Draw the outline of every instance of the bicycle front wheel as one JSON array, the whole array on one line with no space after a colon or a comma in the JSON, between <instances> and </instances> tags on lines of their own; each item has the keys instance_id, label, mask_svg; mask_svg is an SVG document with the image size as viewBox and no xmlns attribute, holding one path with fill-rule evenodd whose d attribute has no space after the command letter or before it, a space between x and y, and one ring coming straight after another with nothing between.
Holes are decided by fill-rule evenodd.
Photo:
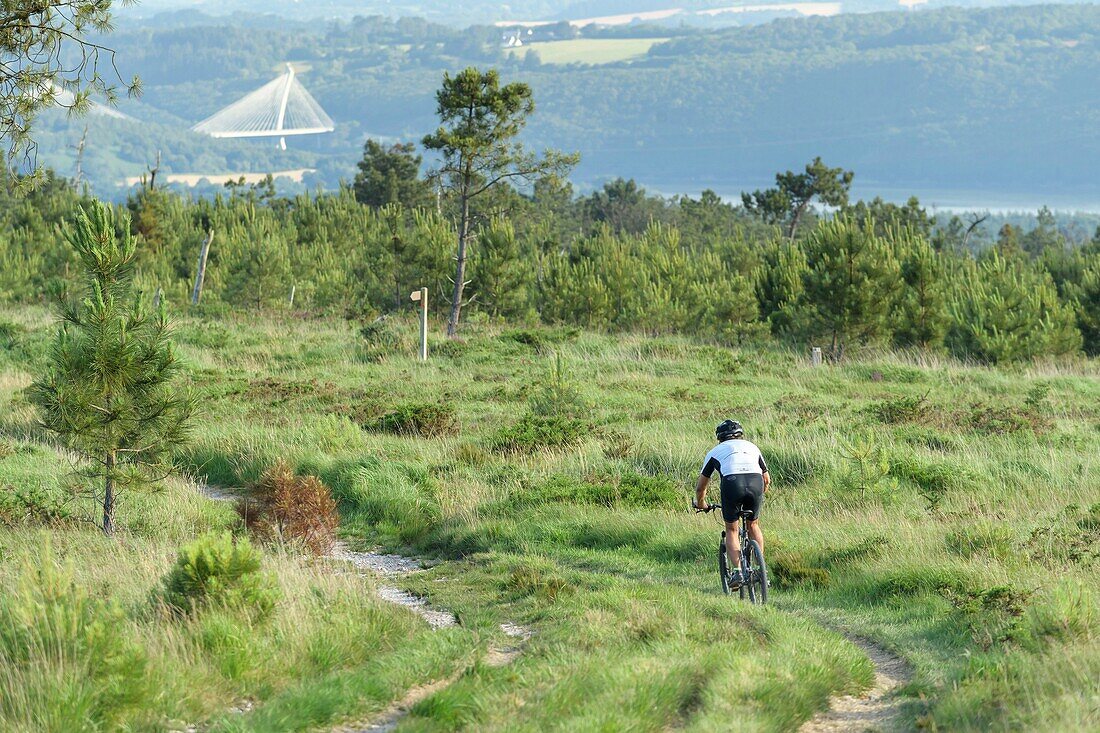
<instances>
[{"instance_id":1,"label":"bicycle front wheel","mask_svg":"<svg viewBox=\"0 0 1100 733\"><path fill-rule=\"evenodd\" d=\"M767 603L768 589L768 582L767 571L762 552L756 540L749 540L747 548L748 552L747 563L749 567L748 591L751 602L762 604Z\"/></svg>"}]
</instances>

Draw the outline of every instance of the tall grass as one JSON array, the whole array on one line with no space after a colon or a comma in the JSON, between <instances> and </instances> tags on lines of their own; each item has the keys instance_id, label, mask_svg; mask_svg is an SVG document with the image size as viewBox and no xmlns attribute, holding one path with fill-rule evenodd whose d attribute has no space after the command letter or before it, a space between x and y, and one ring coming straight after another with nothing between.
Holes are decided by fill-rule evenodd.
<instances>
[{"instance_id":1,"label":"tall grass","mask_svg":"<svg viewBox=\"0 0 1100 733\"><path fill-rule=\"evenodd\" d=\"M409 687L460 672L457 683L417 705L408 721L411 729L794 729L835 692L867 684L868 660L825 625L868 636L904 655L916 668L906 708L909 722L929 730L1093 729L1100 657L1096 544L1100 498L1100 383L1095 360L991 370L928 354L868 354L842 365L811 368L804 355L788 350L725 350L683 339L592 335L516 340L483 323L421 365L410 347L379 360L358 358L359 335L342 322L270 321L248 326L226 321L220 333L196 334L185 347L194 385L211 396L194 445L176 456L187 473L221 486L246 486L280 457L333 488L347 541L413 550L440 563L404 584L458 613L464 627L433 636L404 612L377 605L370 581L278 552L266 558L284 594L268 626L220 612L170 622L150 609L149 596L183 542L201 532L234 526L230 509L203 499L192 482L174 480L159 494L135 494L123 501L124 539L110 544L73 525L46 530L32 522L0 529L0 581L15 584L17 548L50 537L55 555L73 563L77 587L107 590L125 614L118 631L144 653L152 692L124 713L133 725L204 719L225 730L290 730L379 709ZM713 567L718 525L685 511L691 486L720 418L740 418L771 464L776 480L764 503L767 556L778 580L771 608L753 610L719 595ZM575 442L500 451L496 438L547 401L534 398L559 359L584 430ZM0 485L34 483L56 493L65 464L23 415L0 424L0 438L16 448L0 462ZM415 403L444 405L458 418L455 432L433 438L363 430L363 419ZM501 621L525 622L537 630L521 658L501 670L480 662L489 644L509 644L498 628ZM35 365L22 357L0 364L0 400L14 399ZM852 445L874 445L873 491ZM251 714L222 715L221 711L246 695L262 702ZM27 678L8 678L5 689L46 689ZM34 725L11 716L8 727Z\"/></svg>"}]
</instances>

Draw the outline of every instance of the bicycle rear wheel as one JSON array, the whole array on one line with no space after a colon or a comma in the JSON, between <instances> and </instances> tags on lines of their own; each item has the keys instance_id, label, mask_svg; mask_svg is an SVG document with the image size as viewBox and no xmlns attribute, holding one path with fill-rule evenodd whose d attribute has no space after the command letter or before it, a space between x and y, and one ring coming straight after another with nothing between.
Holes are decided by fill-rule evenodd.
<instances>
[{"instance_id":1,"label":"bicycle rear wheel","mask_svg":"<svg viewBox=\"0 0 1100 733\"><path fill-rule=\"evenodd\" d=\"M718 567L720 575L720 581L722 592L728 596L731 592L729 582L729 578L727 556L725 544L725 533L723 532L718 551Z\"/></svg>"},{"instance_id":2,"label":"bicycle rear wheel","mask_svg":"<svg viewBox=\"0 0 1100 733\"><path fill-rule=\"evenodd\" d=\"M767 571L762 552L756 540L749 540L747 548L748 554L746 561L749 567L748 592L750 599L753 603L763 604L767 602L768 588Z\"/></svg>"}]
</instances>

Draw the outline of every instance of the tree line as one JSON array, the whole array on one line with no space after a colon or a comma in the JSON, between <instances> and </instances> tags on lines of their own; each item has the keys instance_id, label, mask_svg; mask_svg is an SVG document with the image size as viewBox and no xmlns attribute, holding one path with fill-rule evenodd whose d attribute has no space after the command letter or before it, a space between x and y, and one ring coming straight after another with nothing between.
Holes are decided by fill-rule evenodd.
<instances>
[{"instance_id":1,"label":"tree line","mask_svg":"<svg viewBox=\"0 0 1100 733\"><path fill-rule=\"evenodd\" d=\"M823 345L836 357L866 345L927 349L992 362L1079 352L1100 353L1100 233L1085 246L1071 246L1045 216L1031 233L1006 225L993 246L976 254L965 247L961 228L937 227L915 200L903 207L878 201L845 203L827 220L810 210L789 237L788 222L722 200L714 194L668 199L649 195L631 181L614 181L589 196L575 196L566 181L550 178L526 190L504 183L477 200L471 210L462 304L468 317L512 323L571 324L599 330L681 333L730 344L772 339L799 345ZM134 262L138 287L150 301L158 290L174 305L188 303L202 240L214 230L201 304L207 310L288 308L293 287L293 309L367 320L406 309L409 292L427 285L433 303L448 303L454 291L458 225L454 196L437 196L418 174L404 181L404 193L392 200L375 198L366 174L336 192L281 198L263 185L234 187L211 200L192 200L158 189L140 191L119 207L137 247ZM49 175L33 192L10 186L0 197L0 302L45 302L71 289L79 266L59 229L88 198L66 181Z\"/></svg>"}]
</instances>

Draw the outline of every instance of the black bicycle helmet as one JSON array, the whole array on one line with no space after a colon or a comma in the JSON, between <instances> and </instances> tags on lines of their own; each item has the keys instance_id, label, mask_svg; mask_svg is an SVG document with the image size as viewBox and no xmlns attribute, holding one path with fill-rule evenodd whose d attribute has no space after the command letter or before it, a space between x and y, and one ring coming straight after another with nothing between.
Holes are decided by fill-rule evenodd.
<instances>
[{"instance_id":1,"label":"black bicycle helmet","mask_svg":"<svg viewBox=\"0 0 1100 733\"><path fill-rule=\"evenodd\" d=\"M721 442L734 438L739 438L743 436L744 432L742 425L738 422L727 419L717 426L716 431L716 439Z\"/></svg>"}]
</instances>

